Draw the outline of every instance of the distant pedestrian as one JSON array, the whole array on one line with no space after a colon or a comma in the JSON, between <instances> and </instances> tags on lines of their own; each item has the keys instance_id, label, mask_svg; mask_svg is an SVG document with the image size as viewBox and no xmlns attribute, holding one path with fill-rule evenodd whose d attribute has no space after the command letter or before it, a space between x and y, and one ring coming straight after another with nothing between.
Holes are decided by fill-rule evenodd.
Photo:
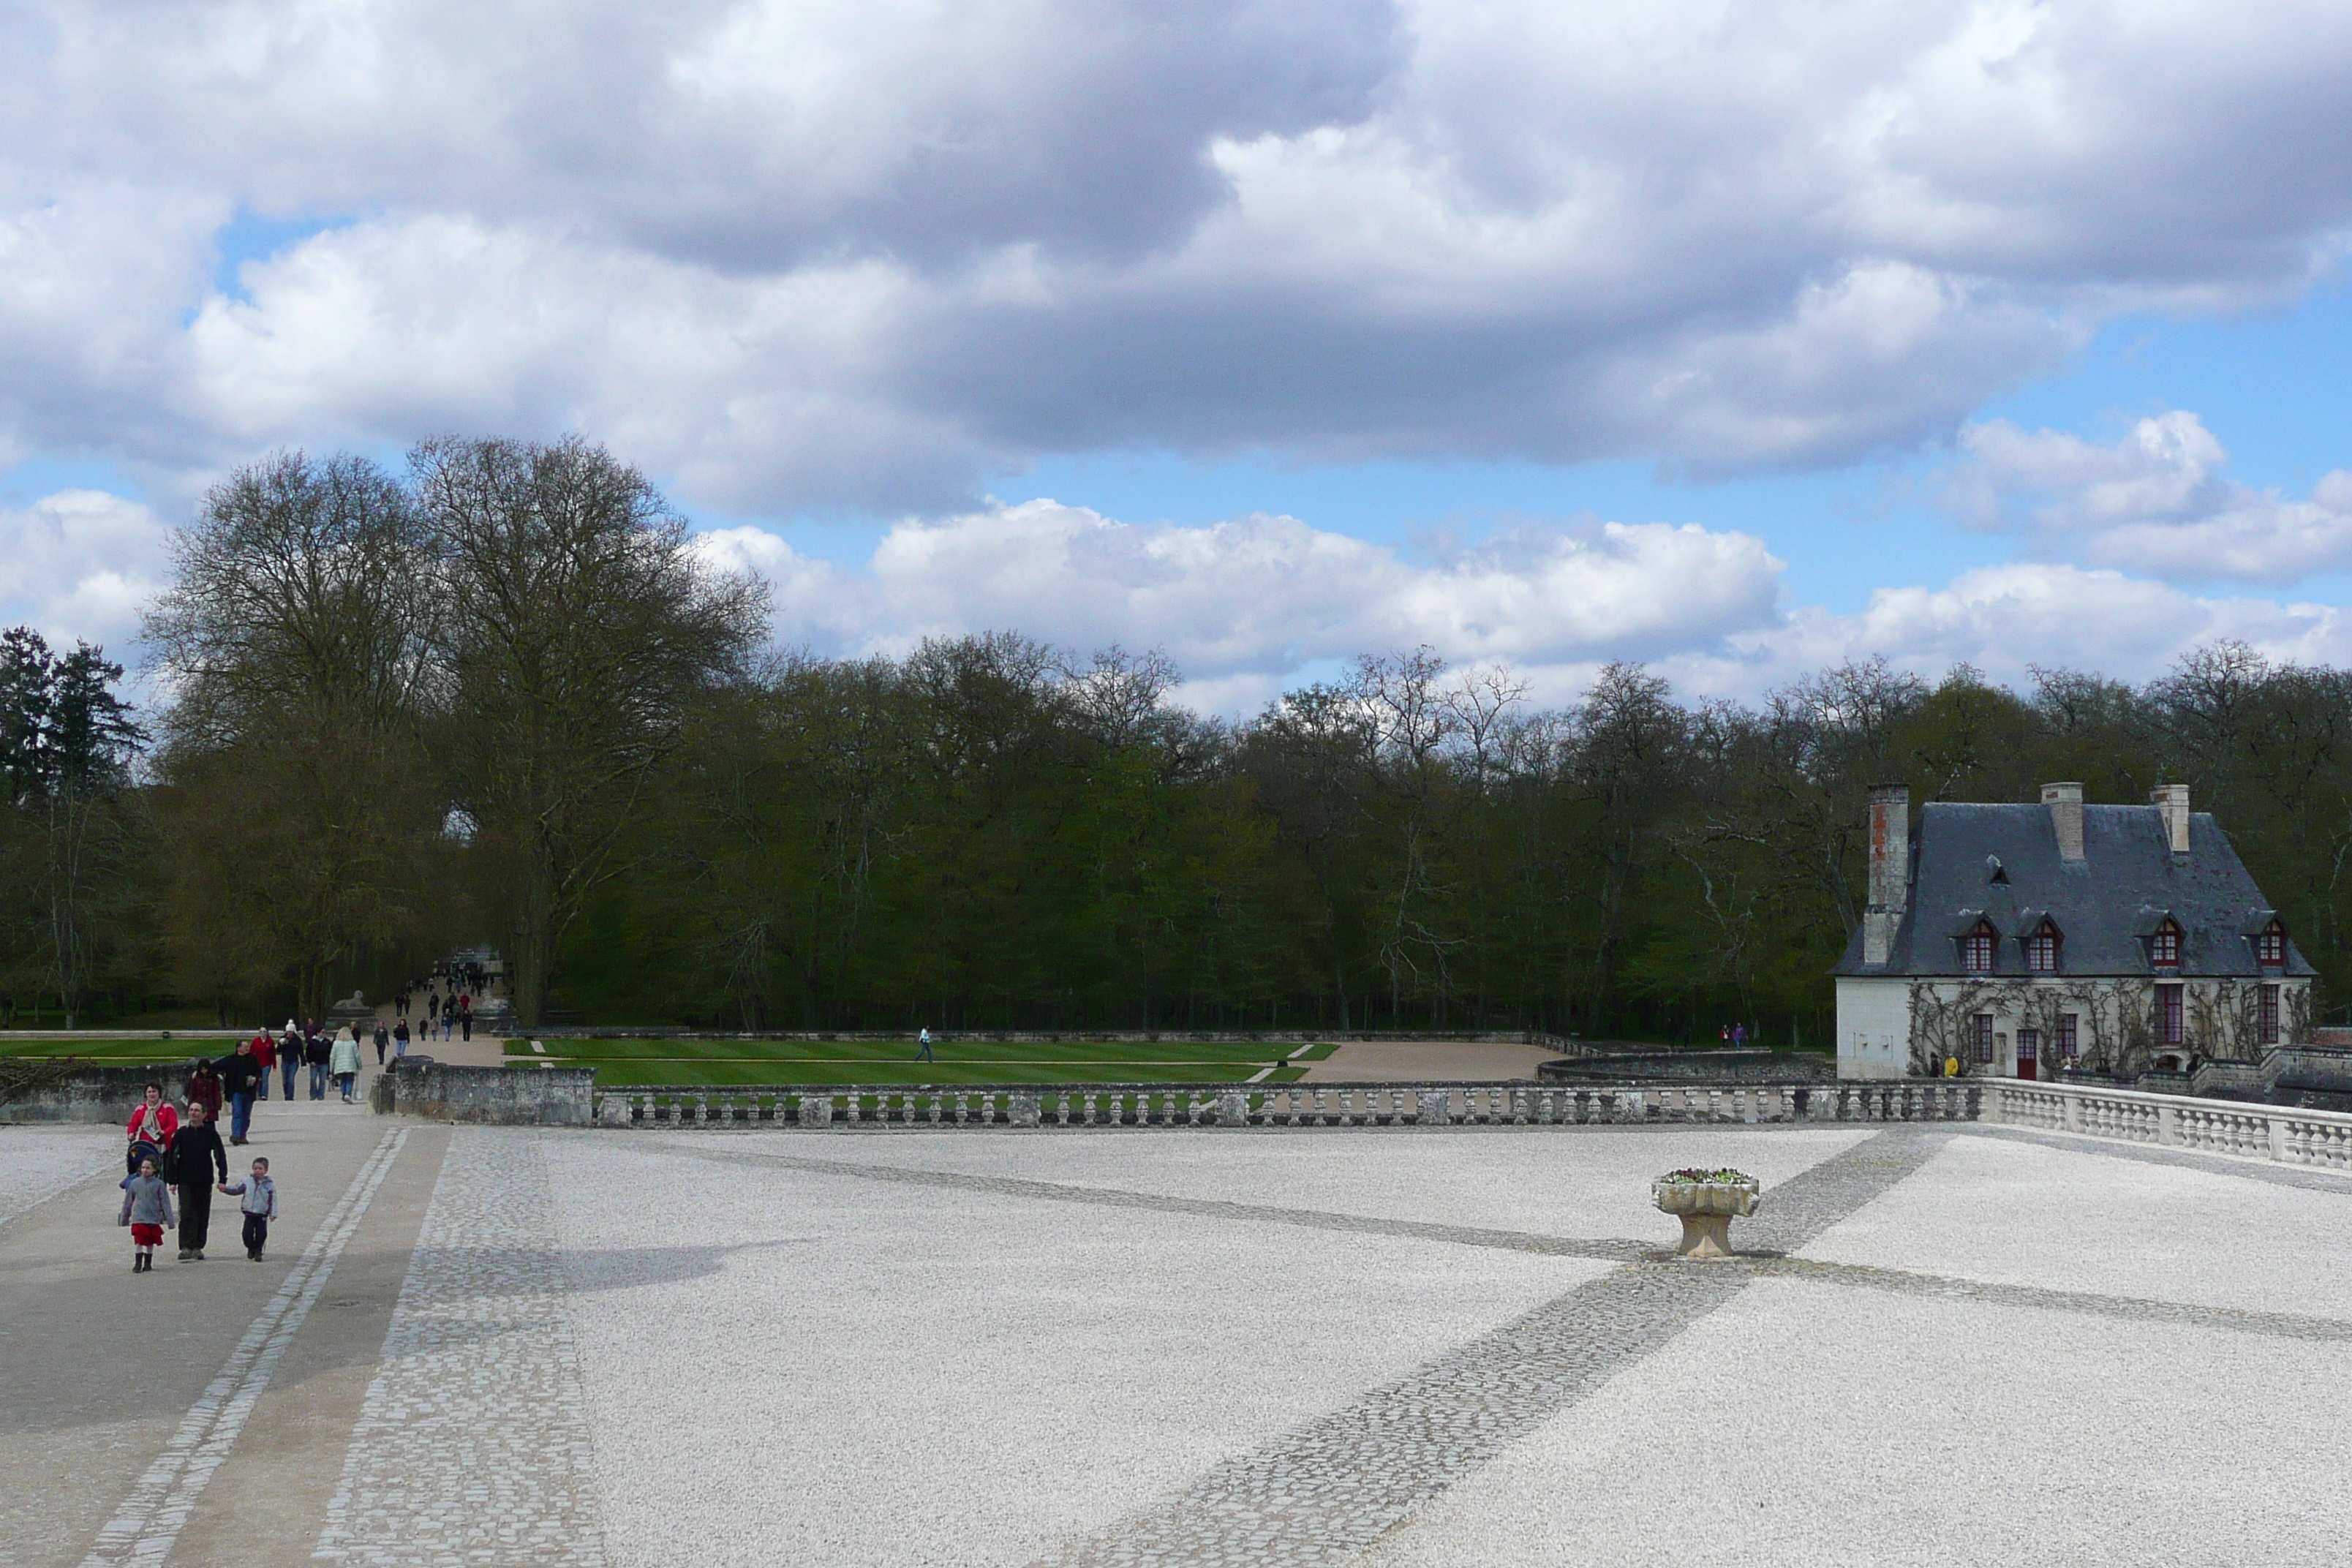
<instances>
[{"instance_id":1,"label":"distant pedestrian","mask_svg":"<svg viewBox=\"0 0 2352 1568\"><path fill-rule=\"evenodd\" d=\"M278 1042L278 1054L285 1099L290 1103L295 1098L297 1079L305 1057L303 1037L296 1023L289 1018Z\"/></svg>"},{"instance_id":2,"label":"distant pedestrian","mask_svg":"<svg viewBox=\"0 0 2352 1568\"><path fill-rule=\"evenodd\" d=\"M921 1029L919 1035L919 1050L916 1059L925 1061L935 1061L932 1038L927 1026Z\"/></svg>"},{"instance_id":3,"label":"distant pedestrian","mask_svg":"<svg viewBox=\"0 0 2352 1568\"><path fill-rule=\"evenodd\" d=\"M1738 1049L1746 1047L1748 1037L1744 1023L1734 1026L1732 1034L1732 1042L1734 1048Z\"/></svg>"},{"instance_id":4,"label":"distant pedestrian","mask_svg":"<svg viewBox=\"0 0 2352 1568\"><path fill-rule=\"evenodd\" d=\"M394 1000L395 1015L396 1019L405 1018L410 998L409 991L404 987L396 994Z\"/></svg>"},{"instance_id":5,"label":"distant pedestrian","mask_svg":"<svg viewBox=\"0 0 2352 1568\"><path fill-rule=\"evenodd\" d=\"M343 1103L352 1103L353 1080L363 1066L355 1023L338 1032L330 1058L329 1071L336 1079Z\"/></svg>"},{"instance_id":6,"label":"distant pedestrian","mask_svg":"<svg viewBox=\"0 0 2352 1568\"><path fill-rule=\"evenodd\" d=\"M133 1273L152 1271L152 1250L161 1244L163 1229L176 1226L168 1184L161 1179L155 1157L142 1157L134 1169L120 1184L125 1194L118 1223L130 1228L134 1247Z\"/></svg>"},{"instance_id":7,"label":"distant pedestrian","mask_svg":"<svg viewBox=\"0 0 2352 1568\"><path fill-rule=\"evenodd\" d=\"M267 1028L258 1029L251 1043L251 1053L259 1070L257 1085L257 1098L262 1101L269 1098L270 1083L275 1072L277 1055L276 1044Z\"/></svg>"},{"instance_id":8,"label":"distant pedestrian","mask_svg":"<svg viewBox=\"0 0 2352 1568\"><path fill-rule=\"evenodd\" d=\"M442 1011L440 1038L445 1041L450 1040L455 1026L456 1010L453 1004L445 1004Z\"/></svg>"},{"instance_id":9,"label":"distant pedestrian","mask_svg":"<svg viewBox=\"0 0 2352 1568\"><path fill-rule=\"evenodd\" d=\"M437 991L428 994L425 1016L428 1026L437 1026L441 1010L441 1000Z\"/></svg>"},{"instance_id":10,"label":"distant pedestrian","mask_svg":"<svg viewBox=\"0 0 2352 1568\"><path fill-rule=\"evenodd\" d=\"M239 1196L243 1218L242 1239L249 1260L263 1262L268 1226L278 1215L277 1188L269 1174L269 1161L265 1156L254 1159L248 1181L218 1184L218 1192Z\"/></svg>"},{"instance_id":11,"label":"distant pedestrian","mask_svg":"<svg viewBox=\"0 0 2352 1568\"><path fill-rule=\"evenodd\" d=\"M215 1180L226 1181L228 1173L225 1148L200 1105L191 1105L186 1120L174 1135L160 1169L178 1189L180 1217L180 1257L200 1260L207 1237L211 1194Z\"/></svg>"},{"instance_id":12,"label":"distant pedestrian","mask_svg":"<svg viewBox=\"0 0 2352 1568\"><path fill-rule=\"evenodd\" d=\"M245 1144L262 1070L252 1052L251 1041L239 1041L234 1053L221 1060L216 1069L230 1109L231 1121L230 1142L238 1145Z\"/></svg>"},{"instance_id":13,"label":"distant pedestrian","mask_svg":"<svg viewBox=\"0 0 2352 1568\"><path fill-rule=\"evenodd\" d=\"M200 1059L194 1065L184 1088L184 1101L191 1105L203 1104L210 1121L216 1122L220 1116L223 1101L223 1086L212 1061Z\"/></svg>"},{"instance_id":14,"label":"distant pedestrian","mask_svg":"<svg viewBox=\"0 0 2352 1568\"><path fill-rule=\"evenodd\" d=\"M410 1032L406 1019L403 1017L395 1023L393 1032L394 1046L394 1053L395 1060L405 1058L410 1039Z\"/></svg>"},{"instance_id":15,"label":"distant pedestrian","mask_svg":"<svg viewBox=\"0 0 2352 1568\"><path fill-rule=\"evenodd\" d=\"M380 1018L374 1027L373 1038L377 1060L380 1068L383 1065L389 1042L389 1032Z\"/></svg>"},{"instance_id":16,"label":"distant pedestrian","mask_svg":"<svg viewBox=\"0 0 2352 1568\"><path fill-rule=\"evenodd\" d=\"M145 1086L143 1102L134 1110L128 1126L127 1174L136 1174L142 1158L160 1162L180 1125L176 1109L163 1100L161 1083L152 1082Z\"/></svg>"},{"instance_id":17,"label":"distant pedestrian","mask_svg":"<svg viewBox=\"0 0 2352 1568\"><path fill-rule=\"evenodd\" d=\"M303 1058L309 1068L309 1098L313 1100L324 1100L331 1047L329 1040L313 1027L305 1038Z\"/></svg>"},{"instance_id":18,"label":"distant pedestrian","mask_svg":"<svg viewBox=\"0 0 2352 1568\"><path fill-rule=\"evenodd\" d=\"M461 999L458 1014L459 1023L463 1040L470 1041L473 1016L469 1003Z\"/></svg>"}]
</instances>

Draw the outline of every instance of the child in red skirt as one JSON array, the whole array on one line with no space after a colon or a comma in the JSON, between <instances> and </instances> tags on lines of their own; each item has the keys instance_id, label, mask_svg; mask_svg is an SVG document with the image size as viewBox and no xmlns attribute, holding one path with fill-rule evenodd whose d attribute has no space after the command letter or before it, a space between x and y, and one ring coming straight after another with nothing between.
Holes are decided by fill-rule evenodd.
<instances>
[{"instance_id":1,"label":"child in red skirt","mask_svg":"<svg viewBox=\"0 0 2352 1568\"><path fill-rule=\"evenodd\" d=\"M137 1173L125 1177L120 1184L126 1193L118 1223L130 1227L134 1246L134 1272L152 1271L152 1250L162 1242L163 1229L177 1224L172 1206L170 1186L161 1179L153 1158L142 1158Z\"/></svg>"}]
</instances>

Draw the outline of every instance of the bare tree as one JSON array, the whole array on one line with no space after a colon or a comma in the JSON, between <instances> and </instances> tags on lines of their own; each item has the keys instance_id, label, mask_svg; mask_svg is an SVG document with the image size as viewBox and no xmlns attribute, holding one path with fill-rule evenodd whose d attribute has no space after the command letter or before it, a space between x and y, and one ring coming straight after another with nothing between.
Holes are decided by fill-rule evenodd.
<instances>
[{"instance_id":1,"label":"bare tree","mask_svg":"<svg viewBox=\"0 0 2352 1568\"><path fill-rule=\"evenodd\" d=\"M490 843L511 858L510 964L517 1016L526 1024L539 1021L564 933L595 889L625 864L616 850L643 809L646 784L679 740L689 707L705 689L738 674L765 629L767 601L763 584L715 573L694 551L686 525L643 474L576 437L550 445L450 438L425 443L412 455L417 498L448 575L453 612L438 625L437 649L449 683L453 728L447 743L461 801Z\"/></svg>"},{"instance_id":2,"label":"bare tree","mask_svg":"<svg viewBox=\"0 0 2352 1568\"><path fill-rule=\"evenodd\" d=\"M433 544L400 484L362 458L285 452L234 473L209 494L198 520L173 540L178 579L147 616L145 633L154 664L173 695L158 765L169 898L163 913L184 964L215 991L226 976L254 987L290 975L303 1013L322 1012L331 969L362 946L413 931L444 802L416 763L423 730L442 696L431 652L446 599Z\"/></svg>"}]
</instances>

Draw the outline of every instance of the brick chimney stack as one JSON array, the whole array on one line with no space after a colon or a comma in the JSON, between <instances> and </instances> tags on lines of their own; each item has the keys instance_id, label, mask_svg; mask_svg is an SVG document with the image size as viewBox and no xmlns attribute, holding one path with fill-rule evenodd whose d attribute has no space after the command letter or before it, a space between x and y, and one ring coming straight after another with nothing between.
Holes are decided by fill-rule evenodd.
<instances>
[{"instance_id":1,"label":"brick chimney stack","mask_svg":"<svg viewBox=\"0 0 2352 1568\"><path fill-rule=\"evenodd\" d=\"M2171 852L2179 856L2189 853L2189 789L2185 784L2160 784L2150 791L2149 802L2158 809Z\"/></svg>"},{"instance_id":2,"label":"brick chimney stack","mask_svg":"<svg viewBox=\"0 0 2352 1568\"><path fill-rule=\"evenodd\" d=\"M2081 783L2053 783L2042 785L2041 799L2049 809L2062 860L2065 862L2082 862L2085 858L2084 837L2084 790Z\"/></svg>"},{"instance_id":3,"label":"brick chimney stack","mask_svg":"<svg viewBox=\"0 0 2352 1568\"><path fill-rule=\"evenodd\" d=\"M1884 965L1888 960L1907 899L1908 857L1908 791L1904 785L1877 785L1869 791L1868 821L1869 869L1863 961L1865 965Z\"/></svg>"}]
</instances>

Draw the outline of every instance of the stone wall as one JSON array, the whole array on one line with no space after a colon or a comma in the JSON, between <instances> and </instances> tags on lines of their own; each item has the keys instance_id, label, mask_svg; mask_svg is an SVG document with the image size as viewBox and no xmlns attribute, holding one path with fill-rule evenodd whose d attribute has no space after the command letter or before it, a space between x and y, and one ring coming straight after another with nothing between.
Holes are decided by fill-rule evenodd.
<instances>
[{"instance_id":1,"label":"stone wall","mask_svg":"<svg viewBox=\"0 0 2352 1568\"><path fill-rule=\"evenodd\" d=\"M1837 1076L1836 1059L1822 1054L1780 1053L1760 1049L1685 1050L1586 1056L1543 1062L1537 1067L1538 1079L1546 1082L1613 1084L1670 1083L1746 1084L1807 1084L1833 1080Z\"/></svg>"},{"instance_id":2,"label":"stone wall","mask_svg":"<svg viewBox=\"0 0 2352 1568\"><path fill-rule=\"evenodd\" d=\"M112 1065L69 1059L14 1058L0 1060L0 1121L30 1122L127 1123L148 1082L161 1082L168 1098L175 1100L193 1065L188 1059L160 1065Z\"/></svg>"},{"instance_id":3,"label":"stone wall","mask_svg":"<svg viewBox=\"0 0 2352 1568\"><path fill-rule=\"evenodd\" d=\"M426 1058L408 1058L377 1079L371 1103L378 1112L394 1112L440 1121L490 1123L586 1126L594 1121L593 1068L481 1068L444 1065Z\"/></svg>"}]
</instances>

